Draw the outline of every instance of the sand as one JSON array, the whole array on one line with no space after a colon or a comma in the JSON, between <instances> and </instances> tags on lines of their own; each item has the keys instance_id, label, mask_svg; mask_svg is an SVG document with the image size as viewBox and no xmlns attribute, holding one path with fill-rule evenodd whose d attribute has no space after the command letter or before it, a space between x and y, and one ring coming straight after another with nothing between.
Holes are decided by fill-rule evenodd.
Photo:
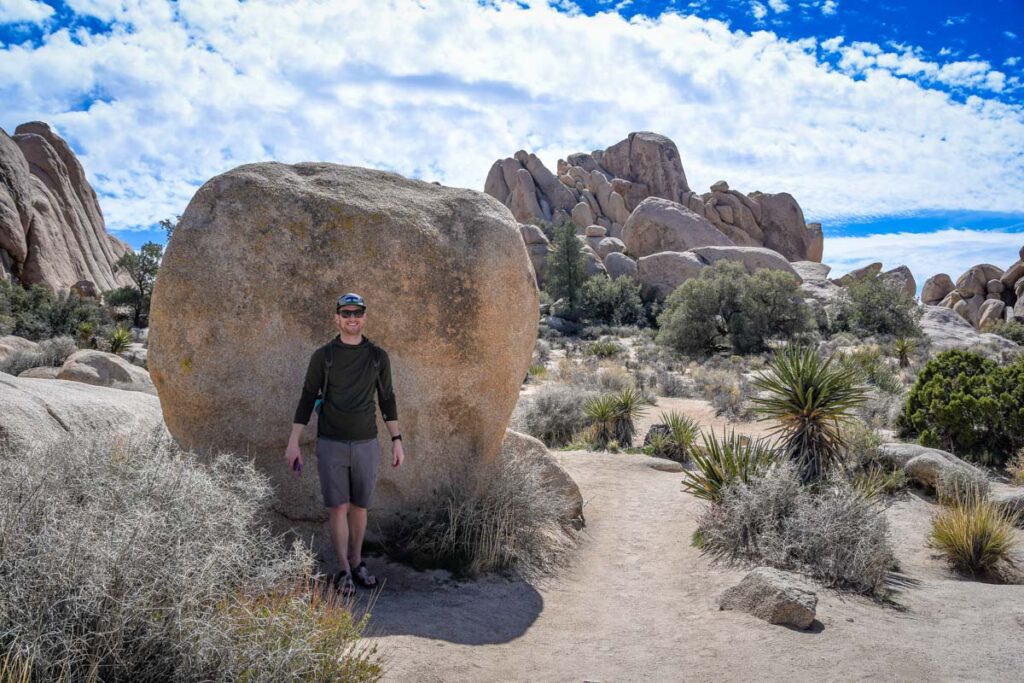
<instances>
[{"instance_id":1,"label":"sand","mask_svg":"<svg viewBox=\"0 0 1024 683\"><path fill-rule=\"evenodd\" d=\"M717 595L741 579L744 571L714 565L690 544L702 503L680 490L679 475L652 470L645 455L566 452L555 454L579 484L586 500L587 526L572 564L556 576L536 585L493 577L466 583L451 582L443 572L417 572L401 566L375 564L388 579L371 614L372 639L387 657L387 681L620 681L847 680L1021 680L1024 675L1024 586L994 585L955 578L925 544L934 505L911 492L888 507L894 545L904 573L918 583L898 594L899 609L861 597L819 588L818 621L808 632L770 625L746 614L717 610ZM662 399L648 421L669 405L713 421L694 399ZM764 424L732 425L756 436Z\"/></svg>"}]
</instances>

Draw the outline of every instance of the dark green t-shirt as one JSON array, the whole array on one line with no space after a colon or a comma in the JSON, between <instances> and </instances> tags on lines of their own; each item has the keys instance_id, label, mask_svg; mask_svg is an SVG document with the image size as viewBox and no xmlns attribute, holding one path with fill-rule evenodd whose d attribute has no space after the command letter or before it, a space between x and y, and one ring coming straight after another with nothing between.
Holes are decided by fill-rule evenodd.
<instances>
[{"instance_id":1,"label":"dark green t-shirt","mask_svg":"<svg viewBox=\"0 0 1024 683\"><path fill-rule=\"evenodd\" d=\"M348 345L336 337L330 343L332 361L327 393L318 422L318 437L336 440L362 440L376 438L377 432L374 399L375 394L385 421L397 420L397 408L392 386L389 357L383 349L378 349L379 366L375 368L373 346L365 337L359 345ZM309 362L301 395L293 421L298 424L307 424L323 384L324 360L325 347L315 350Z\"/></svg>"}]
</instances>

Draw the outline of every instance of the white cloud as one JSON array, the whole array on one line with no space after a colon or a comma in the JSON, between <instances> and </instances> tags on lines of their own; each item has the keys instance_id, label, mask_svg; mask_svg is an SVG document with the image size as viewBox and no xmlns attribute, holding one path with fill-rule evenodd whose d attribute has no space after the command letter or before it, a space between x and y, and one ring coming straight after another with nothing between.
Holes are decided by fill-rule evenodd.
<instances>
[{"instance_id":1,"label":"white cloud","mask_svg":"<svg viewBox=\"0 0 1024 683\"><path fill-rule=\"evenodd\" d=\"M1013 39L1017 39L1018 35L1012 31L1006 30L1005 32L1004 30L1004 35L1008 38Z\"/></svg>"},{"instance_id":2,"label":"white cloud","mask_svg":"<svg viewBox=\"0 0 1024 683\"><path fill-rule=\"evenodd\" d=\"M755 1L751 3L751 11L753 15L756 20L761 20L767 15L768 11L767 7L763 3Z\"/></svg>"},{"instance_id":3,"label":"white cloud","mask_svg":"<svg viewBox=\"0 0 1024 683\"><path fill-rule=\"evenodd\" d=\"M1007 58L1004 62L1004 66L1011 66L1009 67L1016 66L1019 62L1021 57L1016 56Z\"/></svg>"},{"instance_id":4,"label":"white cloud","mask_svg":"<svg viewBox=\"0 0 1024 683\"><path fill-rule=\"evenodd\" d=\"M741 190L790 191L814 220L931 208L1024 211L1024 113L1019 106L975 96L959 102L925 86L930 67L912 52L891 53L872 43L822 42L822 49L838 50L849 71L817 61L812 41L789 42L765 30L747 34L718 21L670 14L627 20L611 11L592 16L559 12L541 0L525 3L372 2L310 3L301 9L265 1L183 0L173 5L89 0L88 11L117 23L105 35L50 33L39 46L10 46L0 54L0 123L8 132L21 121L50 120L78 151L112 228L146 225L181 212L198 186L214 175L248 162L320 160L382 168L452 185L481 189L491 162L521 149L533 150L552 168L559 156L609 146L635 130L658 130L677 141L691 186L701 191L722 177ZM990 69L956 76L984 88Z\"/></svg>"},{"instance_id":5,"label":"white cloud","mask_svg":"<svg viewBox=\"0 0 1024 683\"><path fill-rule=\"evenodd\" d=\"M38 22L49 18L53 13L53 9L44 3L36 0L1 0L0 5L0 24L27 22Z\"/></svg>"},{"instance_id":6,"label":"white cloud","mask_svg":"<svg viewBox=\"0 0 1024 683\"><path fill-rule=\"evenodd\" d=\"M772 10L776 13L781 13L785 12L789 10L789 6L785 0L768 0L768 4Z\"/></svg>"},{"instance_id":7,"label":"white cloud","mask_svg":"<svg viewBox=\"0 0 1024 683\"><path fill-rule=\"evenodd\" d=\"M826 16L836 15L838 8L838 2L835 0L825 0L821 6L821 13Z\"/></svg>"},{"instance_id":8,"label":"white cloud","mask_svg":"<svg viewBox=\"0 0 1024 683\"><path fill-rule=\"evenodd\" d=\"M1024 233L1019 232L960 229L947 229L929 233L894 233L856 237L829 237L825 238L823 261L833 266L830 277L839 277L850 271L881 260L885 271L903 264L910 268L920 289L926 279L940 273L945 273L955 280L972 266L983 263L990 263L1004 269L1018 260L1018 253L1024 241Z\"/></svg>"}]
</instances>

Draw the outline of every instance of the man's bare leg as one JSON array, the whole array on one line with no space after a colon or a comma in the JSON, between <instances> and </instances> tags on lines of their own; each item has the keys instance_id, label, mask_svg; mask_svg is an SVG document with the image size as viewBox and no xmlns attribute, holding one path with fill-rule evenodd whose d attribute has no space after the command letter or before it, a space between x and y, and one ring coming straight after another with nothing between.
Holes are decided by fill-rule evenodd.
<instances>
[{"instance_id":1,"label":"man's bare leg","mask_svg":"<svg viewBox=\"0 0 1024 683\"><path fill-rule=\"evenodd\" d=\"M329 508L329 528L332 542L338 558L340 572L346 573L350 572L350 567L348 559L348 551L350 538L348 517L350 504L346 503ZM364 515L364 531L365 529L365 513Z\"/></svg>"},{"instance_id":2,"label":"man's bare leg","mask_svg":"<svg viewBox=\"0 0 1024 683\"><path fill-rule=\"evenodd\" d=\"M362 547L367 526L367 521L368 513L367 509L351 504L348 508L348 561L351 567L357 567L362 561Z\"/></svg>"}]
</instances>

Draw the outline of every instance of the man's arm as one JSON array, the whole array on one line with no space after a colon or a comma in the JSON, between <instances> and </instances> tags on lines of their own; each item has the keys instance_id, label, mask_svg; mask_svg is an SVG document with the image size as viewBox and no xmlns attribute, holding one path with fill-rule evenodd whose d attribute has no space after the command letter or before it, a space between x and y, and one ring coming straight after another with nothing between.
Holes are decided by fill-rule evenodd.
<instances>
[{"instance_id":1,"label":"man's arm","mask_svg":"<svg viewBox=\"0 0 1024 683\"><path fill-rule=\"evenodd\" d=\"M319 392L323 384L323 366L322 351L318 349L311 356L304 380L302 392L293 419L293 423L286 450L285 456L289 468L294 468L296 459L301 464L302 460L299 442L301 434L309 420Z\"/></svg>"},{"instance_id":2,"label":"man's arm","mask_svg":"<svg viewBox=\"0 0 1024 683\"><path fill-rule=\"evenodd\" d=\"M390 357L382 350L381 355L380 382L378 386L378 401L385 424L391 437L399 436L401 434L398 422L397 403L394 395L390 367ZM392 440L393 467L399 467L404 460L404 448L402 440Z\"/></svg>"}]
</instances>

